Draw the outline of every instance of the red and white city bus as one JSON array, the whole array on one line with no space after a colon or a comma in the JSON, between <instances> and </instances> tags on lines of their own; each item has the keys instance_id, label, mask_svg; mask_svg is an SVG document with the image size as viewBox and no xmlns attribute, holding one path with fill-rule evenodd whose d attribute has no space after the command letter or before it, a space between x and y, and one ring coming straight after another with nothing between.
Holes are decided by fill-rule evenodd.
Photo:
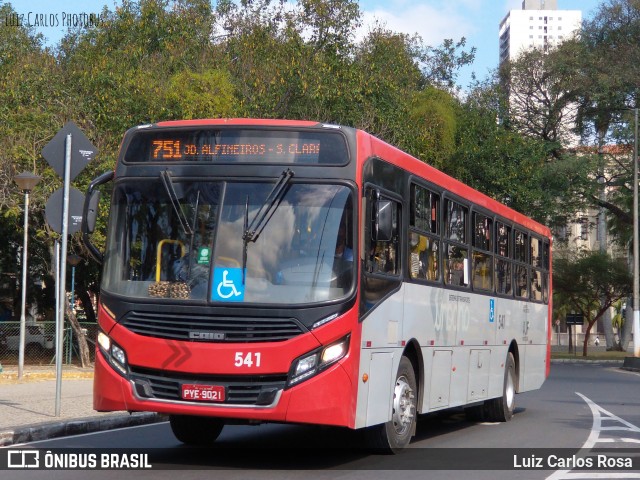
<instances>
[{"instance_id":1,"label":"red and white city bus","mask_svg":"<svg viewBox=\"0 0 640 480\"><path fill-rule=\"evenodd\" d=\"M124 137L115 171L103 175L90 184L85 210L84 239L95 257L103 262L93 408L99 411L150 411L168 414L175 437L189 445L214 442L227 422L279 422L341 426L363 430L372 446L393 451L406 446L415 432L417 415L464 405L488 420L507 421L513 415L516 393L539 388L549 373L551 300L551 239L549 229L361 130L305 121L225 119L162 122L130 129ZM90 242L97 209L98 185L114 180L105 252L98 251Z\"/></svg>"}]
</instances>

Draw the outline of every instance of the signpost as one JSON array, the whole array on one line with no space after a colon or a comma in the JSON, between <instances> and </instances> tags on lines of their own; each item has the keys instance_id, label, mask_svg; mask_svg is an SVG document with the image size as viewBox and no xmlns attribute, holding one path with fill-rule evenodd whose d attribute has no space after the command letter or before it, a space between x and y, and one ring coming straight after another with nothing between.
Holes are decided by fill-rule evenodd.
<instances>
[{"instance_id":1,"label":"signpost","mask_svg":"<svg viewBox=\"0 0 640 480\"><path fill-rule=\"evenodd\" d=\"M74 197L72 208L76 218L80 216L85 197L76 190L80 194L81 200L76 193L70 193L70 182L81 172L97 153L97 149L73 122L68 122L42 150L42 155L49 164L63 179L63 189L54 193L47 204L47 220L54 230L61 234L61 247L60 258L55 259L59 266L58 270L56 304L58 308L56 315L56 388L55 415L60 416L62 366L65 300L65 287L67 256L67 243L69 234L79 230L81 218L77 223L77 227L69 227L70 211L70 196ZM49 216L60 218L59 223L55 220ZM79 214L77 208L81 209Z\"/></svg>"},{"instance_id":2,"label":"signpost","mask_svg":"<svg viewBox=\"0 0 640 480\"><path fill-rule=\"evenodd\" d=\"M584 321L584 319L583 314L576 314L572 313L566 315L566 324L569 325L583 325Z\"/></svg>"},{"instance_id":3,"label":"signpost","mask_svg":"<svg viewBox=\"0 0 640 480\"><path fill-rule=\"evenodd\" d=\"M574 355L577 351L577 328L573 329L570 327L573 326L583 325L584 319L583 314L578 314L572 313L566 315L566 324L569 328L569 344L570 346L569 351L570 354L571 350L571 346L573 342ZM572 331L574 330L575 340L571 343L572 337Z\"/></svg>"}]
</instances>

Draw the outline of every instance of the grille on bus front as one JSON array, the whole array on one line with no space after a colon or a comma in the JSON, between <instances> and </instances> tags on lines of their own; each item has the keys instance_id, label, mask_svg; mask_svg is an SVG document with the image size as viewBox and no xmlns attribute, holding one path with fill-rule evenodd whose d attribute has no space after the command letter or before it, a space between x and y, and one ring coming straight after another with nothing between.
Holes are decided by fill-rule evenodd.
<instances>
[{"instance_id":1,"label":"grille on bus front","mask_svg":"<svg viewBox=\"0 0 640 480\"><path fill-rule=\"evenodd\" d=\"M303 327L293 318L270 318L222 317L210 315L164 313L156 312L139 312L133 311L124 317L121 323L128 329L138 334L158 338L181 340L220 342L275 342L287 340L304 333Z\"/></svg>"},{"instance_id":2,"label":"grille on bus front","mask_svg":"<svg viewBox=\"0 0 640 480\"><path fill-rule=\"evenodd\" d=\"M224 404L241 405L272 405L278 391L283 390L286 384L287 375L269 375L240 377L236 376L192 374L164 372L138 367L131 367L130 379L134 382L138 396L145 398L175 401L182 401L181 392L181 385L186 384L216 385L225 387L225 399Z\"/></svg>"}]
</instances>

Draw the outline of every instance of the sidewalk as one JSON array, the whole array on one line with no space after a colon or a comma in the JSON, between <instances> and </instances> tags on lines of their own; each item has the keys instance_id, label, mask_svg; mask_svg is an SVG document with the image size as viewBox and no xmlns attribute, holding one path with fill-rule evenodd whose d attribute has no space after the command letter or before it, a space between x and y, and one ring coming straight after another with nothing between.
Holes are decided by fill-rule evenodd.
<instances>
[{"instance_id":1,"label":"sidewalk","mask_svg":"<svg viewBox=\"0 0 640 480\"><path fill-rule=\"evenodd\" d=\"M118 412L100 413L93 410L92 404L93 388L93 370L68 366L63 367L61 387L60 417L55 416L56 383L55 376L55 367L25 367L22 381L17 381L17 366L5 366L0 376L0 446L4 446L74 434L86 433L160 421L164 419L156 414Z\"/></svg>"}]
</instances>

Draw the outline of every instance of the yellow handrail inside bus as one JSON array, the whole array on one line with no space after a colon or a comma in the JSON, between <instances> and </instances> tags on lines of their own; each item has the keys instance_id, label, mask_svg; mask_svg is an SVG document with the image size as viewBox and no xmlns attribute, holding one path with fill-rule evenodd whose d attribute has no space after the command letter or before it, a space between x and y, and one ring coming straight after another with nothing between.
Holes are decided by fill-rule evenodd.
<instances>
[{"instance_id":1,"label":"yellow handrail inside bus","mask_svg":"<svg viewBox=\"0 0 640 480\"><path fill-rule=\"evenodd\" d=\"M186 253L186 248L183 242L178 240L166 239L162 239L158 244L157 252L156 273L156 282L160 282L161 276L161 268L162 250L165 244L175 244L180 245L181 251L181 256L184 256Z\"/></svg>"},{"instance_id":2,"label":"yellow handrail inside bus","mask_svg":"<svg viewBox=\"0 0 640 480\"><path fill-rule=\"evenodd\" d=\"M228 263L232 266L236 268L240 268L240 266L241 266L239 261L230 257L220 256L216 258L216 264L220 261L224 263Z\"/></svg>"}]
</instances>

